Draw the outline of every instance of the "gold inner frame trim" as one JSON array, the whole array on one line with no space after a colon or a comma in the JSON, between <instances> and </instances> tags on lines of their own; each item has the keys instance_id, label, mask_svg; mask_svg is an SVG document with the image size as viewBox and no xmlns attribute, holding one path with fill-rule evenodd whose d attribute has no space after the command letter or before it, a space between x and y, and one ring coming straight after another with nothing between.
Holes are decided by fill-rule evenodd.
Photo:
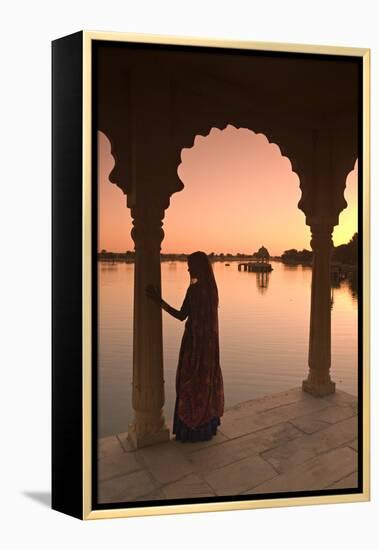
<instances>
[{"instance_id":1,"label":"gold inner frame trim","mask_svg":"<svg viewBox=\"0 0 379 550\"><path fill-rule=\"evenodd\" d=\"M259 508L313 505L370 501L370 495L370 49L364 48L244 41L191 37L94 31L83 31L83 183L82 270L82 333L83 353L82 357L83 407L82 425L83 429L83 519L99 519L188 513L254 509ZM264 51L353 56L363 58L363 158L361 163L363 170L363 304L363 487L363 492L349 494L282 498L278 497L261 500L248 500L229 502L213 502L197 504L163 505L134 508L112 508L92 511L92 378L91 374L92 358L91 330L92 308L92 253L91 248L92 226L91 198L92 186L92 122L91 118L92 108L92 44L94 40L121 42L134 42L154 44L199 46L208 47L246 49Z\"/></svg>"}]
</instances>

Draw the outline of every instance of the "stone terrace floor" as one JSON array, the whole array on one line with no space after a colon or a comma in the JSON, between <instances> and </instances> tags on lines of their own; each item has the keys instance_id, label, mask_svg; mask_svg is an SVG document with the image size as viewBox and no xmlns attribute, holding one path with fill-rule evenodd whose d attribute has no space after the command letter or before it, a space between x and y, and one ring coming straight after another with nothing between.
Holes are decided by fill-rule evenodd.
<instances>
[{"instance_id":1,"label":"stone terrace floor","mask_svg":"<svg viewBox=\"0 0 379 550\"><path fill-rule=\"evenodd\" d=\"M168 442L136 450L132 449L126 438L126 433L99 439L99 480L98 491L100 503L104 503L247 494L265 494L273 492L312 490L331 488L353 488L357 486L357 398L340 390L334 394L323 398L315 398L298 388L244 402L225 411L218 433L212 440L198 443L183 443L172 438Z\"/></svg>"}]
</instances>

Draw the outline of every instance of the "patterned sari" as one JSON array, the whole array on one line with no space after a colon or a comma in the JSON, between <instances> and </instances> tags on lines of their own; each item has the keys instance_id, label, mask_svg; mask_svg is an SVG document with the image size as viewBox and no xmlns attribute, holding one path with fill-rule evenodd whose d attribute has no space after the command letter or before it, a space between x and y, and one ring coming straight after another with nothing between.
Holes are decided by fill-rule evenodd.
<instances>
[{"instance_id":1,"label":"patterned sari","mask_svg":"<svg viewBox=\"0 0 379 550\"><path fill-rule=\"evenodd\" d=\"M188 287L182 307L180 311L174 309L169 306L166 310L180 320L187 319L180 349L178 365L176 375L176 399L173 427L173 431L177 439L184 441L199 441L209 439L216 434L217 428L224 411L224 401L223 380L220 365L218 321L218 304L211 294L207 286L198 281Z\"/></svg>"}]
</instances>

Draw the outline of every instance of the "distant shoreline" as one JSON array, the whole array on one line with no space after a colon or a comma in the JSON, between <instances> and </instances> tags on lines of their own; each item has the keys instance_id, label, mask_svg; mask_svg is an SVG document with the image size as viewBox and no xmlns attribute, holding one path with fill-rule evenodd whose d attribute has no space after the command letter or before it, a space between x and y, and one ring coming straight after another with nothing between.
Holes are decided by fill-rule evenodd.
<instances>
[{"instance_id":1,"label":"distant shoreline","mask_svg":"<svg viewBox=\"0 0 379 550\"><path fill-rule=\"evenodd\" d=\"M113 261L130 263L134 263L134 255L129 255L122 253L110 253L99 253L97 257L98 261ZM256 261L256 259L251 255L232 256L222 255L212 255L214 256L207 255L211 261L221 261L225 262L236 261ZM161 261L182 261L187 262L188 254L161 254ZM283 261L280 257L273 256L267 259L270 261Z\"/></svg>"},{"instance_id":2,"label":"distant shoreline","mask_svg":"<svg viewBox=\"0 0 379 550\"><path fill-rule=\"evenodd\" d=\"M127 257L123 254L114 253L114 256L108 255L107 256L99 254L97 260L98 262L115 263L125 263L134 264L135 261L134 257ZM217 255L210 257L210 262L220 262L224 263L239 262L253 262L257 260L252 256L222 256ZM311 267L313 262L301 261L285 261L280 257L270 257L267 261L274 262L280 262L289 266L293 266L302 265L306 267ZM187 255L183 254L184 255L161 255L161 262L187 262Z\"/></svg>"},{"instance_id":3,"label":"distant shoreline","mask_svg":"<svg viewBox=\"0 0 379 550\"><path fill-rule=\"evenodd\" d=\"M282 255L278 256L271 256L266 248L262 246L258 251L252 254L236 253L238 254L223 253L217 254L213 252L208 254L209 261L225 262L225 263L238 261L241 262L251 262L263 260L270 261L278 261L289 266L295 266L299 265L311 267L313 263L313 254L312 250L304 250L289 249L284 251ZM340 266L350 266L350 268L356 268L358 263L358 233L355 233L348 243L333 248L333 252L331 260L331 265ZM134 263L135 254L135 250L129 250L125 252L113 252L103 249L97 253L97 261L112 262ZM189 254L181 253L162 253L160 256L161 262L187 261Z\"/></svg>"},{"instance_id":4,"label":"distant shoreline","mask_svg":"<svg viewBox=\"0 0 379 550\"><path fill-rule=\"evenodd\" d=\"M107 255L102 254L98 254L97 261L99 262L114 263L123 263L134 264L135 260L134 257L128 257L124 254L111 253L107 253ZM224 263L237 262L253 262L257 260L252 256L223 256L215 255L209 258L213 262L220 262ZM289 267L293 266L294 267L299 266L312 268L312 260L288 260L274 255L267 260L271 262L279 262ZM161 257L161 262L187 262L187 254L179 255L163 255ZM354 264L344 264L343 262L333 261L331 263L331 268L333 265L348 268L353 271L357 266Z\"/></svg>"}]
</instances>

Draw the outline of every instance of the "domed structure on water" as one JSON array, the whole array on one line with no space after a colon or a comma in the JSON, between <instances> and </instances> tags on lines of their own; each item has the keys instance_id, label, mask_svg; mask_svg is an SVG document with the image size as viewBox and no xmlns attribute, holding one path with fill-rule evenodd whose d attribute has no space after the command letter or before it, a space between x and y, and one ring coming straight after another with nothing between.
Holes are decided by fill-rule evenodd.
<instances>
[{"instance_id":1,"label":"domed structure on water","mask_svg":"<svg viewBox=\"0 0 379 550\"><path fill-rule=\"evenodd\" d=\"M241 270L245 271L263 273L267 273L273 270L272 266L269 262L270 256L268 250L263 245L260 249L252 255L254 261L243 262L237 265L240 272Z\"/></svg>"},{"instance_id":2,"label":"domed structure on water","mask_svg":"<svg viewBox=\"0 0 379 550\"><path fill-rule=\"evenodd\" d=\"M262 245L258 251L254 253L253 257L259 261L262 262L268 262L268 261L270 257L268 250Z\"/></svg>"}]
</instances>

